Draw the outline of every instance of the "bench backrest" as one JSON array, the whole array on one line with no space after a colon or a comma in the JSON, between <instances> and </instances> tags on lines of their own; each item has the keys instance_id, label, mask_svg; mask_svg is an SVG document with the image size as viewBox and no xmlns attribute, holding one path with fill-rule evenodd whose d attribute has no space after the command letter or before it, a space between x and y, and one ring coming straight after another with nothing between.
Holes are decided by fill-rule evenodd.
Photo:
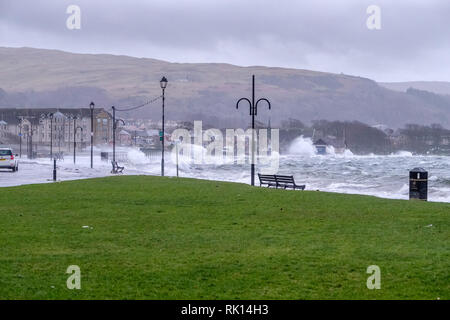
<instances>
[{"instance_id":1,"label":"bench backrest","mask_svg":"<svg viewBox=\"0 0 450 320\"><path fill-rule=\"evenodd\" d=\"M260 182L264 183L265 182L276 182L276 180L275 175L266 175L258 174L258 175Z\"/></svg>"},{"instance_id":2,"label":"bench backrest","mask_svg":"<svg viewBox=\"0 0 450 320\"><path fill-rule=\"evenodd\" d=\"M275 175L275 176L277 183L290 183L294 184L294 177L292 176L279 175Z\"/></svg>"}]
</instances>

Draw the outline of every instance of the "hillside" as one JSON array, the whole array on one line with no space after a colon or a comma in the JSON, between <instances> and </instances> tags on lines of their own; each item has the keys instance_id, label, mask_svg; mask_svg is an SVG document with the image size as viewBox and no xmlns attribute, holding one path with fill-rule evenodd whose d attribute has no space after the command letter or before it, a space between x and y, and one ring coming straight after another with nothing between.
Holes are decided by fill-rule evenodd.
<instances>
[{"instance_id":1,"label":"hillside","mask_svg":"<svg viewBox=\"0 0 450 320\"><path fill-rule=\"evenodd\" d=\"M446 98L444 104L406 93L393 91L380 86L374 81L359 77L302 70L264 67L241 67L225 64L194 64L172 63L151 59L108 55L74 54L60 51L26 48L0 48L0 107L72 107L87 106L91 100L102 107L135 105L160 94L159 81L163 74L170 80L167 92L167 119L204 120L217 126L233 126L246 124L249 120L247 106L238 112L234 109L237 98L251 96L250 85L251 75L255 74L257 78L257 96L270 98L273 108L270 114L272 123L276 124L283 119L296 118L306 122L319 119L336 120L357 120L370 124L385 124L396 127L409 123L429 124L439 123L450 128L450 100ZM142 109L132 116L160 117L160 105L156 104ZM267 122L269 113L263 105L258 115L260 121ZM132 114L121 114L124 118Z\"/></svg>"},{"instance_id":2,"label":"hillside","mask_svg":"<svg viewBox=\"0 0 450 320\"><path fill-rule=\"evenodd\" d=\"M413 81L409 82L403 82L379 83L380 85L389 89L397 91L406 92L410 88L432 92L436 94L445 95L450 95L450 82L438 81Z\"/></svg>"}]
</instances>

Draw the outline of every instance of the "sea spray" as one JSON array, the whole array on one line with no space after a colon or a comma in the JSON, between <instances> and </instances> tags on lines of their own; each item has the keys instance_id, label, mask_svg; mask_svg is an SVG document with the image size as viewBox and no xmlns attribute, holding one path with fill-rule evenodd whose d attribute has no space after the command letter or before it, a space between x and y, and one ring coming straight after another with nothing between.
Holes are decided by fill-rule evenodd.
<instances>
[{"instance_id":1,"label":"sea spray","mask_svg":"<svg viewBox=\"0 0 450 320\"><path fill-rule=\"evenodd\" d=\"M127 163L132 165L136 167L140 166L147 165L149 164L149 160L143 152L137 149L132 149L127 152Z\"/></svg>"},{"instance_id":2,"label":"sea spray","mask_svg":"<svg viewBox=\"0 0 450 320\"><path fill-rule=\"evenodd\" d=\"M346 157L353 157L354 155L352 151L348 149L345 149L343 153L343 156Z\"/></svg>"},{"instance_id":3,"label":"sea spray","mask_svg":"<svg viewBox=\"0 0 450 320\"><path fill-rule=\"evenodd\" d=\"M295 139L291 144L288 150L288 154L307 156L314 156L316 153L316 149L312 142L311 138L305 138L301 136Z\"/></svg>"},{"instance_id":4,"label":"sea spray","mask_svg":"<svg viewBox=\"0 0 450 320\"><path fill-rule=\"evenodd\" d=\"M398 151L395 153L391 154L391 156L400 157L411 157L413 156L412 152L408 151Z\"/></svg>"},{"instance_id":5,"label":"sea spray","mask_svg":"<svg viewBox=\"0 0 450 320\"><path fill-rule=\"evenodd\" d=\"M329 155L335 155L336 153L335 154L335 149L332 145L328 145L327 147L326 145L326 154Z\"/></svg>"}]
</instances>

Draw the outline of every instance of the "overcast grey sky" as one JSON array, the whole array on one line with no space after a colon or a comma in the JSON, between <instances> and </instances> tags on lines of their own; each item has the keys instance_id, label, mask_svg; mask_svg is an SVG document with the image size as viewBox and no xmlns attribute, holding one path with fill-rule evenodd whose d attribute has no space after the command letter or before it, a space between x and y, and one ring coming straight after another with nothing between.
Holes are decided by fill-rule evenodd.
<instances>
[{"instance_id":1,"label":"overcast grey sky","mask_svg":"<svg viewBox=\"0 0 450 320\"><path fill-rule=\"evenodd\" d=\"M19 47L23 46L56 49L84 53L110 53L153 58L176 62L223 62L246 66L257 65L298 68L357 75L380 81L435 80L450 81L450 0L444 0L208 0L11 0L0 0L0 46ZM69 30L66 26L67 15L66 10L71 3L81 8L81 30ZM368 5L378 5L381 9L381 30L369 30L366 25Z\"/></svg>"}]
</instances>

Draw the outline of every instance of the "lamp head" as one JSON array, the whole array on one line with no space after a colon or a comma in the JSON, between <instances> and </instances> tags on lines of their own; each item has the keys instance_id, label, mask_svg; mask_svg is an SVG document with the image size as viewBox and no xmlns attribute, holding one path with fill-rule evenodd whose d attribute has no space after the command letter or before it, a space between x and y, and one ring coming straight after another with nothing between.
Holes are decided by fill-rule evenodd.
<instances>
[{"instance_id":1,"label":"lamp head","mask_svg":"<svg viewBox=\"0 0 450 320\"><path fill-rule=\"evenodd\" d=\"M167 86L168 81L166 77L164 76L160 81L160 85L162 89L165 89Z\"/></svg>"}]
</instances>

